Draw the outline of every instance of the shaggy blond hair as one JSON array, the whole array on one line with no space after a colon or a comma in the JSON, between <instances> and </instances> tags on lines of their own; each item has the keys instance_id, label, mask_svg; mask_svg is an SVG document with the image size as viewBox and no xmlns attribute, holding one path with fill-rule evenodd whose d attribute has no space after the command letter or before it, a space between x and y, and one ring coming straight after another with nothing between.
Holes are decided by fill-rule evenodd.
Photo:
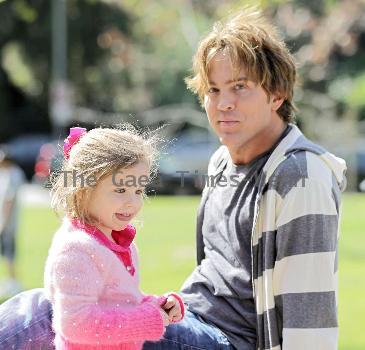
<instances>
[{"instance_id":1,"label":"shaggy blond hair","mask_svg":"<svg viewBox=\"0 0 365 350\"><path fill-rule=\"evenodd\" d=\"M294 59L288 50L284 42L279 36L275 27L256 9L251 7L242 10L224 23L216 22L211 32L200 42L197 52L193 59L193 76L185 78L188 88L198 95L203 106L205 94L208 88L209 63L217 53L222 52L230 58L234 70L234 74L238 75L240 70L244 67L249 79L262 86L268 96L276 93L285 100L278 111L279 116L286 122L290 122L294 120L295 107L293 103L293 91L296 78L296 68Z\"/></svg>"},{"instance_id":2,"label":"shaggy blond hair","mask_svg":"<svg viewBox=\"0 0 365 350\"><path fill-rule=\"evenodd\" d=\"M96 178L96 183L107 176L119 170L131 167L140 162L146 163L152 173L155 169L155 164L157 153L157 146L158 140L155 134L148 132L140 133L132 126L128 124L124 124L114 129L108 128L96 128L91 130L81 137L77 143L71 148L69 159L64 159L61 171L51 179L51 205L58 215L62 213L89 223L94 224L87 210L87 203L93 190L93 186L87 185L86 181L80 181L82 176L84 180L90 177ZM77 181L73 181L75 174L77 177Z\"/></svg>"}]
</instances>

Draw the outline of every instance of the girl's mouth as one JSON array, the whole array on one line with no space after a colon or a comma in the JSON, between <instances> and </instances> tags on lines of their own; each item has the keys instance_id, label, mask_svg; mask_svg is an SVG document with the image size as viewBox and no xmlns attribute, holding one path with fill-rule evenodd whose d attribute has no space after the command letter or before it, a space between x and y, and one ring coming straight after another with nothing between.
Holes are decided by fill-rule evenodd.
<instances>
[{"instance_id":1,"label":"girl's mouth","mask_svg":"<svg viewBox=\"0 0 365 350\"><path fill-rule=\"evenodd\" d=\"M130 221L132 217L132 214L122 213L115 213L116 218L121 221Z\"/></svg>"}]
</instances>

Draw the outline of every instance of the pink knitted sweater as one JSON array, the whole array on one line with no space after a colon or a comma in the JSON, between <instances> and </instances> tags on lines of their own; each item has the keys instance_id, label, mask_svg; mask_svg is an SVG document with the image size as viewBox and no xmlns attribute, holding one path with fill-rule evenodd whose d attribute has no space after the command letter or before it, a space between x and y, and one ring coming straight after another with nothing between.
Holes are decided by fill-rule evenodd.
<instances>
[{"instance_id":1,"label":"pink knitted sweater","mask_svg":"<svg viewBox=\"0 0 365 350\"><path fill-rule=\"evenodd\" d=\"M164 332L163 320L159 311L160 298L142 293L139 288L138 260L136 247L133 242L130 246L132 261L137 273L130 274L116 254L87 233L71 224L69 220L65 219L62 225L55 235L48 256L45 269L45 292L53 307L53 328L56 334L55 345L57 350L137 350L141 349L144 341L160 339Z\"/></svg>"}]
</instances>

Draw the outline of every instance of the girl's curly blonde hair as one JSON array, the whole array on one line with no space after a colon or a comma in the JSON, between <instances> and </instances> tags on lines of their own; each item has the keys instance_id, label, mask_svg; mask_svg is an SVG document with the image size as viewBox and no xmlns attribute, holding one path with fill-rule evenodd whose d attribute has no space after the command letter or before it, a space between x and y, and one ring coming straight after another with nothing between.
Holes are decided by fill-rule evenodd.
<instances>
[{"instance_id":1,"label":"girl's curly blonde hair","mask_svg":"<svg viewBox=\"0 0 365 350\"><path fill-rule=\"evenodd\" d=\"M95 128L84 134L72 148L69 154L69 159L64 159L61 169L57 174L51 177L51 205L57 214L63 213L67 215L89 223L93 223L87 209L87 203L95 184L89 185L85 179L96 179L96 182L121 169L131 167L140 162L145 163L149 168L152 174L156 169L157 151L157 147L159 140L156 133L148 132L138 132L131 124L124 124L114 128Z\"/></svg>"}]
</instances>

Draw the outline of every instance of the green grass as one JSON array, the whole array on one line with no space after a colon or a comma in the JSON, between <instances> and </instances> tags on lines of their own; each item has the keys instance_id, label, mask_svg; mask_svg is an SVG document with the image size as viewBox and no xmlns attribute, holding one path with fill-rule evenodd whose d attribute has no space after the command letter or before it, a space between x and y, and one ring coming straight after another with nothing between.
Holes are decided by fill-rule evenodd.
<instances>
[{"instance_id":1,"label":"green grass","mask_svg":"<svg viewBox=\"0 0 365 350\"><path fill-rule=\"evenodd\" d=\"M140 254L141 278L142 289L152 293L160 293L170 290L178 290L195 265L195 220L199 197L155 197L147 200L138 225L137 242ZM365 338L363 334L363 329L365 310L365 281L363 277L365 269L365 237L363 233L365 226L365 195L357 194L346 194L343 199L343 207L342 226L340 242L339 310L340 330L340 350L359 350L365 349ZM17 268L19 277L26 288L33 288L42 286L44 264L53 233L59 225L59 221L49 208L22 208L20 230L18 238L18 253ZM5 273L4 266L0 263L0 279Z\"/></svg>"},{"instance_id":2,"label":"green grass","mask_svg":"<svg viewBox=\"0 0 365 350\"><path fill-rule=\"evenodd\" d=\"M365 307L365 281L364 277L365 265L365 238L364 234L365 224L365 194L346 194L343 199L341 234L340 239L339 282L339 312L340 334L340 350L361 350L365 349L364 323Z\"/></svg>"}]
</instances>

